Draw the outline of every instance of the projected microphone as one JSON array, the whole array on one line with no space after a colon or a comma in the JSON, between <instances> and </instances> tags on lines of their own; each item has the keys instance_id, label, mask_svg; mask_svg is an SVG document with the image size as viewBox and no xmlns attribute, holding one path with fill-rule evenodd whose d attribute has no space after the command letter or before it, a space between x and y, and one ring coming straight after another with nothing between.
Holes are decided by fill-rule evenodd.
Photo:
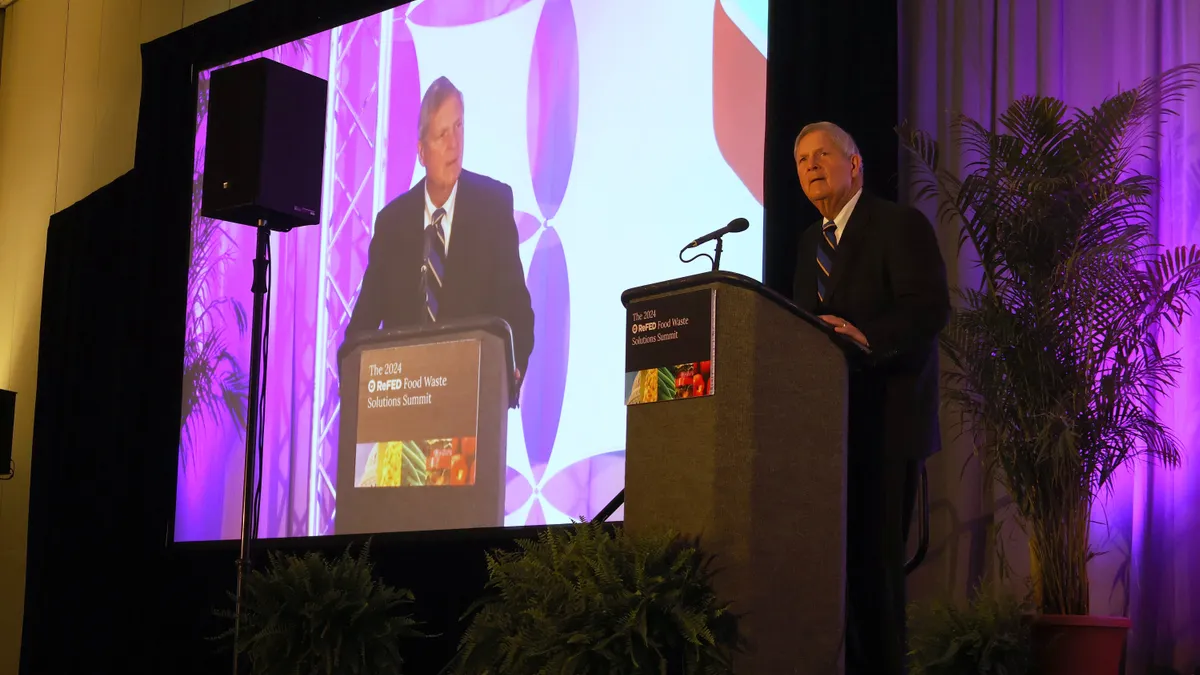
<instances>
[{"instance_id":1,"label":"projected microphone","mask_svg":"<svg viewBox=\"0 0 1200 675\"><path fill-rule=\"evenodd\" d=\"M741 232L745 230L749 227L749 221L745 218L736 218L723 227L707 234L689 243L684 249L694 248L709 241L722 238L725 234Z\"/></svg>"}]
</instances>

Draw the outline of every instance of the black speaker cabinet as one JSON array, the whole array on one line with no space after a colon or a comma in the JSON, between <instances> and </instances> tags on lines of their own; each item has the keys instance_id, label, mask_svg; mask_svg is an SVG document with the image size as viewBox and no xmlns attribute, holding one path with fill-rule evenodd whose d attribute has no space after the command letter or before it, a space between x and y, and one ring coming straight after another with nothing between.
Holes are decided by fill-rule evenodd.
<instances>
[{"instance_id":1,"label":"black speaker cabinet","mask_svg":"<svg viewBox=\"0 0 1200 675\"><path fill-rule=\"evenodd\" d=\"M0 475L7 475L9 471L11 462L14 432L16 393L0 389Z\"/></svg>"},{"instance_id":2,"label":"black speaker cabinet","mask_svg":"<svg viewBox=\"0 0 1200 675\"><path fill-rule=\"evenodd\" d=\"M261 58L214 71L210 82L201 215L229 222L256 225L262 219L271 230L286 231L298 226L317 224L320 220L328 84L325 80L265 58Z\"/></svg>"}]
</instances>

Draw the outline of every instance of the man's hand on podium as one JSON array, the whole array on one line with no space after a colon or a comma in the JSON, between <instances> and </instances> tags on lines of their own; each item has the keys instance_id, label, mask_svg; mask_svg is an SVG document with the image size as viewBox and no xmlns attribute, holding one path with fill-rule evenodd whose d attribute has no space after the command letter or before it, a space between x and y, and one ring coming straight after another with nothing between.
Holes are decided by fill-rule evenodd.
<instances>
[{"instance_id":1,"label":"man's hand on podium","mask_svg":"<svg viewBox=\"0 0 1200 675\"><path fill-rule=\"evenodd\" d=\"M822 315L818 317L834 327L835 332L849 337L865 347L869 347L868 341L865 335L857 328L842 318L832 315Z\"/></svg>"}]
</instances>

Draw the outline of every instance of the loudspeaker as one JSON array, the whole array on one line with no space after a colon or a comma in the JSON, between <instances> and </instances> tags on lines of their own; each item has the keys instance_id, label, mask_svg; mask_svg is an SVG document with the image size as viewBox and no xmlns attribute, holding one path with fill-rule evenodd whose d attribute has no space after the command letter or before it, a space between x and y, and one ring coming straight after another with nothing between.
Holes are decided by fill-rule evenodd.
<instances>
[{"instance_id":1,"label":"loudspeaker","mask_svg":"<svg viewBox=\"0 0 1200 675\"><path fill-rule=\"evenodd\" d=\"M10 470L13 444L16 396L15 392L0 389L0 475L7 475Z\"/></svg>"},{"instance_id":2,"label":"loudspeaker","mask_svg":"<svg viewBox=\"0 0 1200 675\"><path fill-rule=\"evenodd\" d=\"M206 217L253 226L265 219L268 229L286 231L298 226L318 224L320 217L328 84L325 80L262 57L212 72L210 83L201 214Z\"/></svg>"}]
</instances>

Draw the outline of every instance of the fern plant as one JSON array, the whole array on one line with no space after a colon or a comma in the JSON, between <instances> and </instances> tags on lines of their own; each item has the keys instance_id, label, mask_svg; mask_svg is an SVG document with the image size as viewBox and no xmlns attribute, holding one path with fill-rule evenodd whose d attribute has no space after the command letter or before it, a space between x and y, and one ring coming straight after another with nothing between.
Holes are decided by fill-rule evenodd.
<instances>
[{"instance_id":1,"label":"fern plant","mask_svg":"<svg viewBox=\"0 0 1200 675\"><path fill-rule=\"evenodd\" d=\"M581 523L568 530L546 530L535 540L521 541L517 551L488 554L489 594L467 613L473 616L454 665L459 675L630 675L648 673L667 675L721 675L731 672L731 658L741 644L736 618L713 592L711 558L702 553L696 540L687 540L670 533L646 537L631 536L618 529L615 534L601 525Z\"/></svg>"},{"instance_id":2,"label":"fern plant","mask_svg":"<svg viewBox=\"0 0 1200 675\"><path fill-rule=\"evenodd\" d=\"M1015 101L999 119L1004 132L993 131L965 115L953 122L970 161L962 177L940 166L938 145L928 134L901 126L901 143L917 157L919 198L937 198L941 220L961 229L960 247L968 243L978 257L980 285L960 290L961 302L941 340L951 366L947 378L951 403L961 411L985 470L1008 491L1029 537L1035 598L1039 611L1050 614L1088 614L1089 519L1095 500L1122 467L1139 457L1174 467L1180 460L1180 443L1158 415L1156 404L1173 387L1181 360L1159 347L1166 328L1177 328L1200 291L1200 251L1196 247L1165 250L1154 241L1156 179L1139 171L1139 163L1172 104L1200 77L1200 65L1185 65L1148 79L1137 88L1116 94L1090 110L1070 110L1061 100L1032 96Z\"/></svg>"},{"instance_id":3,"label":"fern plant","mask_svg":"<svg viewBox=\"0 0 1200 675\"><path fill-rule=\"evenodd\" d=\"M1029 608L1014 596L987 584L978 589L965 609L951 602L939 601L924 605L914 605L909 613L910 674L915 675L1028 675L1032 666L1031 626Z\"/></svg>"},{"instance_id":4,"label":"fern plant","mask_svg":"<svg viewBox=\"0 0 1200 675\"><path fill-rule=\"evenodd\" d=\"M349 550L332 561L315 552L300 556L270 553L268 570L251 572L247 577L243 616L235 648L249 657L254 675L397 675L402 672L401 639L423 637L412 617L403 611L414 599L409 591L392 588L374 578L368 543L357 558ZM233 626L215 639L233 641L235 630ZM218 611L218 615L235 623L235 611Z\"/></svg>"}]
</instances>

